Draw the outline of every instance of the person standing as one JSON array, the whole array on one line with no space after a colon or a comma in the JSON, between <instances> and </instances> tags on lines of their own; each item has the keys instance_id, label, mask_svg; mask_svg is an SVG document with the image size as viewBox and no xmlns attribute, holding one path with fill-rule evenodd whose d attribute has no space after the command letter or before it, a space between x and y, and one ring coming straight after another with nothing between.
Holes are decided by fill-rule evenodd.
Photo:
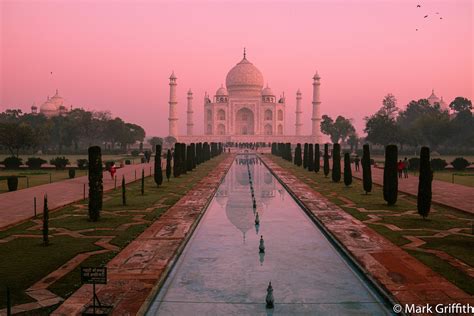
<instances>
[{"instance_id":1,"label":"person standing","mask_svg":"<svg viewBox=\"0 0 474 316\"><path fill-rule=\"evenodd\" d=\"M398 177L401 178L402 178L402 174L404 169L404 165L402 161L403 160L399 160L398 165L397 163Z\"/></svg>"},{"instance_id":2,"label":"person standing","mask_svg":"<svg viewBox=\"0 0 474 316\"><path fill-rule=\"evenodd\" d=\"M408 178L409 162L407 158L408 157L405 157L403 162L404 166L403 170L404 178Z\"/></svg>"},{"instance_id":3,"label":"person standing","mask_svg":"<svg viewBox=\"0 0 474 316\"><path fill-rule=\"evenodd\" d=\"M354 160L355 167L355 171L359 171L360 163L360 159L358 155L357 154Z\"/></svg>"}]
</instances>

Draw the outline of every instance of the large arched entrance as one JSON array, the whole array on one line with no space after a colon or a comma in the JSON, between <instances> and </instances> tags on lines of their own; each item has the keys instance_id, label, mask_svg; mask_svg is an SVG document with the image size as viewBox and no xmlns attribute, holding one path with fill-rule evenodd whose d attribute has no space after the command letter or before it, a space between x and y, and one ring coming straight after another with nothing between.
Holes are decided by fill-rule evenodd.
<instances>
[{"instance_id":1,"label":"large arched entrance","mask_svg":"<svg viewBox=\"0 0 474 316\"><path fill-rule=\"evenodd\" d=\"M247 108L243 108L236 112L236 133L240 135L254 135L254 115L252 111Z\"/></svg>"}]
</instances>

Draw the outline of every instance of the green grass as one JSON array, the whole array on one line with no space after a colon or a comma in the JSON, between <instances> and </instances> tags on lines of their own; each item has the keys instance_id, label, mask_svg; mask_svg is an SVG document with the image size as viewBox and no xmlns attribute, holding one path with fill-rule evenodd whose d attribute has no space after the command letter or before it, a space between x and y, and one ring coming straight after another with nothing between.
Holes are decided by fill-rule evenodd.
<instances>
[{"instance_id":1,"label":"green grass","mask_svg":"<svg viewBox=\"0 0 474 316\"><path fill-rule=\"evenodd\" d=\"M158 189L151 176L145 179L145 195L141 195L141 180L127 184L127 206L121 206L121 188L104 193L103 211L99 221L93 223L87 219L87 208L79 205L87 205L87 201L82 201L51 213L50 218L50 233L52 245L47 247L41 245L41 238L24 238L16 239L6 243L0 243L0 297L4 297L5 285L11 283L12 291L12 300L14 305L33 301L23 291L50 273L79 253L103 248L93 245L99 238L73 238L66 236L54 236L57 232L56 227L74 231L88 229L97 229L82 234L86 236L113 236L111 243L122 249L147 228L152 222L156 220L170 207L183 196L222 161L225 156L219 156L212 160L200 165L196 170L185 175L166 181ZM48 288L65 299L80 286L79 269L76 268ZM41 234L41 227L35 230L27 230L37 224L32 221L28 221L0 232L0 238L4 238L14 234ZM117 252L110 252L105 254L91 256L82 265L105 265ZM134 216L138 216L147 222L123 227L119 230L115 229L121 225L134 222ZM0 308L5 307L6 301L0 299ZM50 309L46 308L38 312L47 314ZM111 230L99 230L102 228L114 228Z\"/></svg>"},{"instance_id":2,"label":"green grass","mask_svg":"<svg viewBox=\"0 0 474 316\"><path fill-rule=\"evenodd\" d=\"M463 171L449 170L438 171L434 172L434 179L451 183L453 183L453 174L455 174L454 177L454 183L457 184L463 185L465 186L474 187L474 170L472 169L467 169ZM467 176L459 176L459 174L465 175Z\"/></svg>"},{"instance_id":3,"label":"green grass","mask_svg":"<svg viewBox=\"0 0 474 316\"><path fill-rule=\"evenodd\" d=\"M432 230L447 230L453 228L464 228L464 233L471 231L471 226L474 219L474 215L464 213L448 207L434 204L428 218L424 221L416 212L416 198L408 195L399 193L397 202L395 206L388 206L383 199L382 187L378 185L373 185L373 190L369 195L364 194L361 180L354 179L352 184L348 189L343 182L333 183L330 177L325 178L322 172L318 173L308 171L282 159L272 156L271 158L280 165L294 174L308 185L353 216L362 221L368 220L370 214L376 214L382 218L378 223L382 223L395 225L402 229L401 231L393 231L385 226L369 223L368 226L398 246L402 246L410 242L403 236L432 236L437 232ZM474 242L474 236L470 237L452 235L442 238L420 237L427 242L422 248L441 250L458 259L463 261L472 266L474 262L474 252L470 251ZM422 258L424 263L470 294L474 294L474 283L471 277L448 263L430 255L425 255L415 251L417 258ZM361 212L356 208L363 208L368 211ZM344 200L349 199L350 203Z\"/></svg>"}]
</instances>

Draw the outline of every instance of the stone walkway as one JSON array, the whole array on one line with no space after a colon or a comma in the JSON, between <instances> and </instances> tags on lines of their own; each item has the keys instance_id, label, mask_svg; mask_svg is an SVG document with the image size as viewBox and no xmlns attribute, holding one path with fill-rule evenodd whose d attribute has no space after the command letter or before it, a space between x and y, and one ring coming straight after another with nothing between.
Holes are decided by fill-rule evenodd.
<instances>
[{"instance_id":1,"label":"stone walkway","mask_svg":"<svg viewBox=\"0 0 474 316\"><path fill-rule=\"evenodd\" d=\"M375 280L381 287L385 289L401 304L414 304L419 305L432 304L467 303L474 304L474 298L457 287L411 256L403 250L378 234L362 222L356 219L336 205L330 202L324 197L288 171L284 169L267 157L262 156L263 161L284 184L289 192L306 207L309 215L322 224L327 231L334 236L343 247L356 261L367 275Z\"/></svg>"},{"instance_id":2,"label":"stone walkway","mask_svg":"<svg viewBox=\"0 0 474 316\"><path fill-rule=\"evenodd\" d=\"M458 209L466 212L474 214L474 187L470 187L437 180L433 180L432 185L433 196L432 197L433 202ZM408 178L399 179L399 191L416 196L418 191L418 176L414 176L411 172ZM379 168L372 168L372 179L374 183L381 185L383 184L383 169ZM355 178L362 179L362 167L359 172L353 171L353 175Z\"/></svg>"},{"instance_id":3,"label":"stone walkway","mask_svg":"<svg viewBox=\"0 0 474 316\"><path fill-rule=\"evenodd\" d=\"M184 247L187 241L191 236L198 222L234 159L235 155L229 155L210 173L173 206L169 209L157 220L107 264L108 270L108 284L95 286L97 293L102 304L115 306L112 315L134 315L145 310L164 280L171 268L170 264L175 260ZM62 304L52 315L80 315L86 305L91 304L92 290L92 285L83 285Z\"/></svg>"},{"instance_id":4,"label":"stone walkway","mask_svg":"<svg viewBox=\"0 0 474 316\"><path fill-rule=\"evenodd\" d=\"M70 204L83 199L84 197L84 187L85 189L85 197L88 197L88 177L85 176L76 178L33 187L17 191L4 193L0 194L0 230L4 229L18 223L34 217L34 197L37 200L36 214L42 214L43 202L44 195L48 195L48 205L50 210L52 210ZM127 165L122 168L117 169L117 181L116 183L117 187L121 185L122 176L125 176L126 183L135 181L135 175L138 180L141 176L142 168L147 176L153 171L153 163L144 164ZM104 171L104 191L113 189L115 185L115 181L110 177L110 173Z\"/></svg>"}]
</instances>

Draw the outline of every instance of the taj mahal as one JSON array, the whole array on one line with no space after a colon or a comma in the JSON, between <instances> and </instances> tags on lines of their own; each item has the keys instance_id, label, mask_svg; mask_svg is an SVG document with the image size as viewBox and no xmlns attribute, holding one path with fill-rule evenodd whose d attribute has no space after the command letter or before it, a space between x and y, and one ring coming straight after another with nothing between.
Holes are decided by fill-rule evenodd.
<instances>
[{"instance_id":1,"label":"taj mahal","mask_svg":"<svg viewBox=\"0 0 474 316\"><path fill-rule=\"evenodd\" d=\"M181 136L178 132L177 101L176 89L177 85L177 78L173 71L169 79L170 92L169 97L169 136L175 137L178 141L187 143L200 141L217 142L310 142L320 142L320 104L320 77L316 71L313 80L312 117L311 115L312 135L302 135L302 95L298 88L296 95L296 110L295 131L293 135L287 135L284 131L287 103L284 92L278 99L268 84L264 89L264 79L262 73L247 59L245 49L243 59L228 72L226 78L226 86L220 86L213 97L205 93L203 105L204 115L204 130L202 134L194 134L193 107L193 94L190 89L187 94L187 126L186 134Z\"/></svg>"}]
</instances>

